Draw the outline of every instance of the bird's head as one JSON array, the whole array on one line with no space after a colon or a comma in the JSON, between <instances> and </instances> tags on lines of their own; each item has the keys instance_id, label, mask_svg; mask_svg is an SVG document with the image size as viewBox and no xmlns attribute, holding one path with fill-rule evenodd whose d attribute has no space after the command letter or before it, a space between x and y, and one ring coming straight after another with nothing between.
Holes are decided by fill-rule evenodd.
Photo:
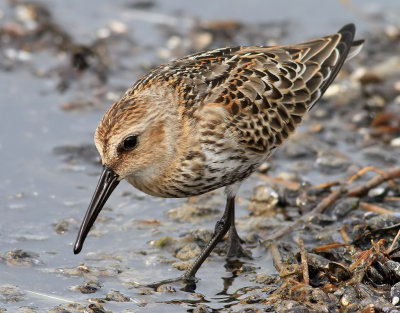
<instances>
[{"instance_id":1,"label":"bird's head","mask_svg":"<svg viewBox=\"0 0 400 313\"><path fill-rule=\"evenodd\" d=\"M175 144L177 136L177 113L174 105L171 105L171 101L176 101L172 93L165 92L161 95L153 87L134 95L128 95L112 105L104 116L95 133L95 145L102 159L103 169L101 176L81 226L74 248L74 253L78 254L89 231L108 198L120 181L125 179L139 189L151 194L151 190L146 187L157 179L161 174L173 161L175 154Z\"/></svg>"}]
</instances>

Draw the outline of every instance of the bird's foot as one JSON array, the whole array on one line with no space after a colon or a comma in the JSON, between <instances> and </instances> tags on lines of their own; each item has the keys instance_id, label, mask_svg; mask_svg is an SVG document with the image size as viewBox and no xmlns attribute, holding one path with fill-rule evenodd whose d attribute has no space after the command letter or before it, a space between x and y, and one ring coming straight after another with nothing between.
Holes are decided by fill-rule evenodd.
<instances>
[{"instance_id":1,"label":"bird's foot","mask_svg":"<svg viewBox=\"0 0 400 313\"><path fill-rule=\"evenodd\" d=\"M234 258L238 258L242 257L250 259L252 259L251 252L243 248L242 244L245 241L241 239L237 233L235 228L232 228L234 229L230 231L228 238L227 258L229 259Z\"/></svg>"},{"instance_id":2,"label":"bird's foot","mask_svg":"<svg viewBox=\"0 0 400 313\"><path fill-rule=\"evenodd\" d=\"M148 284L144 284L140 286L145 287L147 287L152 288L157 291L158 290L160 286L166 285L174 283L180 283L184 284L184 287L180 290L190 292L194 292L196 288L196 284L197 280L195 277L188 277L185 275L183 275L176 278L168 279L155 282Z\"/></svg>"}]
</instances>

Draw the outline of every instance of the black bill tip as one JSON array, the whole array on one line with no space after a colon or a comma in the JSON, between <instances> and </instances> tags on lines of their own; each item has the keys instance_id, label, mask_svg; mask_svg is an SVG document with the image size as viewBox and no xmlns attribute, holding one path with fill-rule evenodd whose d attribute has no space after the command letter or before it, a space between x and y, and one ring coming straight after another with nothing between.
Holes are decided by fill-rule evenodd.
<instances>
[{"instance_id":1,"label":"black bill tip","mask_svg":"<svg viewBox=\"0 0 400 313\"><path fill-rule=\"evenodd\" d=\"M74 254L79 254L82 249L83 245L83 242L82 242L77 239L73 250Z\"/></svg>"},{"instance_id":2,"label":"black bill tip","mask_svg":"<svg viewBox=\"0 0 400 313\"><path fill-rule=\"evenodd\" d=\"M93 196L81 225L74 247L74 254L78 254L82 249L86 237L94 223L101 210L114 189L119 184L118 176L111 167L103 166L103 170Z\"/></svg>"}]
</instances>

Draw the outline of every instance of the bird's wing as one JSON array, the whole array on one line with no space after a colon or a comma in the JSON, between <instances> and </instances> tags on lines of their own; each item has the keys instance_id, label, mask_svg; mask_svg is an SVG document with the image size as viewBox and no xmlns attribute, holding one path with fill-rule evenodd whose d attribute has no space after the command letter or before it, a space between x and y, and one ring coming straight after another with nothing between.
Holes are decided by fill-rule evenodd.
<instances>
[{"instance_id":1,"label":"bird's wing","mask_svg":"<svg viewBox=\"0 0 400 313\"><path fill-rule=\"evenodd\" d=\"M282 143L301 121L304 114L313 107L334 79L348 56L354 56L359 50L363 41L353 41L356 27L352 24L348 24L334 34L299 44L275 47L240 47L223 48L191 55L160 66L141 78L127 93L138 92L147 85L159 82L166 83L175 88L180 100L189 115L205 106L217 106L225 109L230 129L239 139L239 143L256 152L265 153Z\"/></svg>"},{"instance_id":2,"label":"bird's wing","mask_svg":"<svg viewBox=\"0 0 400 313\"><path fill-rule=\"evenodd\" d=\"M214 87L205 100L207 105L223 107L228 113L230 129L235 133L241 144L256 152L265 153L282 143L301 121L305 113L309 111L326 90L336 76L348 55L350 50L357 51L363 41L353 42L355 27L350 24L341 29L338 33L310 41L294 45L275 47L243 47L232 53L231 59L227 63L234 61L228 72L220 71L217 81L213 83ZM219 77L227 76L221 83Z\"/></svg>"}]
</instances>

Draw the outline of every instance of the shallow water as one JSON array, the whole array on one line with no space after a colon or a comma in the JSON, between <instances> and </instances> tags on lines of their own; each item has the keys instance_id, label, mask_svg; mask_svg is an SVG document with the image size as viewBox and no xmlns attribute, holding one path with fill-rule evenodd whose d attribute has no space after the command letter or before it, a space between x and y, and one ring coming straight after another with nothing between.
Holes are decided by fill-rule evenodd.
<instances>
[{"instance_id":1,"label":"shallow water","mask_svg":"<svg viewBox=\"0 0 400 313\"><path fill-rule=\"evenodd\" d=\"M187 292L141 294L127 282L146 282L174 277L180 274L170 263L160 264L160 259L174 259L169 251L156 248L151 242L165 236L179 237L193 229L193 224L188 222L178 223L167 217L167 210L186 204L187 199L159 199L142 194L125 183L120 184L108 202L95 226L95 232L88 236L81 254L73 256L72 245L101 170L100 165L95 163L96 155L89 151L86 157L79 153L72 156L61 147L92 146L94 130L109 104L102 102L96 106L69 112L61 107L73 98L87 97L84 87L75 82L65 93L56 92L57 76L40 77L33 74L39 69L57 67L59 62L55 54L44 51L31 54L29 61L7 70L3 67L0 73L0 106L1 114L0 133L1 177L0 184L1 210L0 227L0 254L17 249L38 253L31 264L20 266L8 264L0 259L0 286L16 285L23 294L21 301L9 303L0 297L0 307L12 312L23 306L32 306L42 313L60 304L74 302L89 304L88 298L104 298L110 290L117 290L131 298L131 302L120 303L111 301L103 304L106 309L118 312L129 308L144 312L184 312L194 308L196 302L205 303L215 311L239 302L229 295L243 287L257 284L249 281L245 274L232 279L232 273L224 268L225 257L214 255L198 272L199 280L196 291L204 296L204 301ZM150 9L129 8L127 1L48 1L40 1L47 5L57 21L78 43L87 44L95 38L99 30L114 20L125 23L130 31L129 36L136 44L132 58L128 53L122 57L126 67L111 71L108 82L111 89L130 86L142 73L141 66L161 62L157 55L158 49L166 43L166 33L171 30L185 34L196 19L205 20L234 20L249 25L264 23L289 25L288 34L281 42L298 41L333 32L349 20L355 22L360 30L359 34L369 31L372 23L358 12L336 1L324 2L323 8L319 0L301 1L301 5L292 9L293 1L249 1L245 4L229 1L203 1L201 7L187 1L159 1ZM100 278L101 288L93 294L85 294L70 289L92 278L81 274L68 275L64 273L82 263L92 267L104 267L108 272ZM372 163L353 144L341 140L335 149L362 167ZM388 12L388 20L400 13L400 1L387 1L383 4L370 4L361 6L365 1L350 2L366 11ZM260 272L271 273L275 271L267 251L258 247L252 251L254 259L248 263ZM246 200L238 203L237 215L240 232L241 218L248 215L245 202L254 186L263 182L258 178L252 177L242 186L239 197ZM314 184L345 177L347 173L322 174L314 166L301 177ZM272 174L291 170L294 164L278 157L272 160ZM224 205L223 191L218 191L212 198L205 201L221 211ZM196 228L212 229L218 215L197 222ZM66 219L70 222L64 234L57 234L53 227L62 219ZM138 221L159 220L160 226L146 226ZM13 10L3 1L0 8L6 15ZM8 47L4 44L1 48L3 56ZM308 126L303 126L299 132L305 132Z\"/></svg>"}]
</instances>

